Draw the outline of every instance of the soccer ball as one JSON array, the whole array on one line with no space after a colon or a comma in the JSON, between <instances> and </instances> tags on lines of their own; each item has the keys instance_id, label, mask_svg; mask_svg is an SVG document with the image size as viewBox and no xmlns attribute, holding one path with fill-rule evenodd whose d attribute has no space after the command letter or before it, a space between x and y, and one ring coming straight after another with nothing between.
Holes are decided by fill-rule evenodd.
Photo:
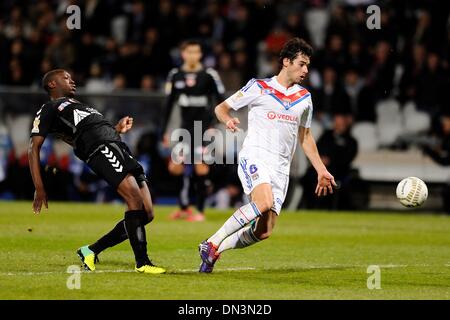
<instances>
[{"instance_id":1,"label":"soccer ball","mask_svg":"<svg viewBox=\"0 0 450 320\"><path fill-rule=\"evenodd\" d=\"M424 203L428 196L428 189L425 183L420 179L416 177L409 177L404 179L399 182L396 189L396 193L397 197L402 205L406 207L416 207L420 206Z\"/></svg>"}]
</instances>

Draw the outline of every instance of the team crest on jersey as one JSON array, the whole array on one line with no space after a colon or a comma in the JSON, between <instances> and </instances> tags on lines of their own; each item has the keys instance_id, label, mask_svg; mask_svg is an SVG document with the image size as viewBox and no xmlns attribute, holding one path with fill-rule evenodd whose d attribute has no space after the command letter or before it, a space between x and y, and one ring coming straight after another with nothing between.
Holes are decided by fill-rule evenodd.
<instances>
[{"instance_id":1,"label":"team crest on jersey","mask_svg":"<svg viewBox=\"0 0 450 320\"><path fill-rule=\"evenodd\" d=\"M267 95L274 94L275 92L275 90L271 88L267 88L265 89L261 89L261 94L263 95Z\"/></svg>"},{"instance_id":2,"label":"team crest on jersey","mask_svg":"<svg viewBox=\"0 0 450 320\"><path fill-rule=\"evenodd\" d=\"M285 108L290 108L291 104L291 99L285 98L283 98L282 101Z\"/></svg>"},{"instance_id":3,"label":"team crest on jersey","mask_svg":"<svg viewBox=\"0 0 450 320\"><path fill-rule=\"evenodd\" d=\"M196 80L196 76L197 78L196 74L187 74L186 77L185 82L188 87L192 87L196 85L197 81Z\"/></svg>"}]
</instances>

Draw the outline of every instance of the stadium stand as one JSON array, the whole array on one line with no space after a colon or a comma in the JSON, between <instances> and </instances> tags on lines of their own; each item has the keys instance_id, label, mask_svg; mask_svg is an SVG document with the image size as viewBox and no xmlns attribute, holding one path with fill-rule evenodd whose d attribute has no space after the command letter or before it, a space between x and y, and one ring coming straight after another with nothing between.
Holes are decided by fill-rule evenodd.
<instances>
[{"instance_id":1,"label":"stadium stand","mask_svg":"<svg viewBox=\"0 0 450 320\"><path fill-rule=\"evenodd\" d=\"M148 2L125 0L93 1L81 6L81 30L68 30L65 23L67 16L64 9L68 2L47 0L38 2L0 1L0 126L7 129L9 143L0 144L0 163L2 167L0 197L30 198L30 190L21 190L10 182L20 179L27 181L25 152L32 115L46 99L39 88L42 75L54 67L64 67L71 71L79 88L80 99L86 99L112 119L116 119L126 112L136 116L136 131L127 138L139 153L149 155L154 181L163 181L151 190L161 197L175 191L164 168L164 160L155 143L164 96L163 85L168 71L180 63L178 44L183 39L194 36L204 43L204 64L218 69L229 95L250 78L271 75L277 67L276 53L284 42L292 36L299 36L311 41L315 49L308 83L304 84L312 92L316 113L313 129L316 139L332 125L330 120L335 109L350 110L355 120L351 133L358 140L359 152L353 164L361 179L377 185L384 183L390 187L403 176L415 175L437 187L450 179L449 169L435 163L420 151L420 146L432 142L431 132L441 113L449 107L450 30L449 25L450 3L402 1L345 1L323 0L293 1L218 1L210 0L189 2L166 0ZM381 30L369 30L366 26L366 6L371 3L381 5ZM293 179L299 179L307 169L305 157L297 151L293 164ZM300 201L301 191L296 183L287 206L294 209ZM428 201L437 208L440 202ZM49 148L52 154L61 148ZM374 197L373 208L378 205ZM393 193L389 188L384 194Z\"/></svg>"}]
</instances>

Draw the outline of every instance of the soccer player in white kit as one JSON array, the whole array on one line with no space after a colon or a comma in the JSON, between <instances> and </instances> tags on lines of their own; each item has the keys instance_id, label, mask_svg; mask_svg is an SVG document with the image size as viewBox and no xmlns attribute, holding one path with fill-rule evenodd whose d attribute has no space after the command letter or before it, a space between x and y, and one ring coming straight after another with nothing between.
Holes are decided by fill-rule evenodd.
<instances>
[{"instance_id":1,"label":"soccer player in white kit","mask_svg":"<svg viewBox=\"0 0 450 320\"><path fill-rule=\"evenodd\" d=\"M308 90L299 85L307 76L312 52L311 46L302 39L294 38L285 44L280 53L279 60L281 69L278 75L267 79L252 79L240 90L220 104L215 109L216 117L232 132L238 130L239 119L230 116L230 109L237 110L248 105L248 132L239 155L238 174L246 194L250 196L251 202L239 208L216 233L199 245L200 256L202 261L199 272L212 272L215 263L223 251L236 248L243 248L268 238L271 234L285 198L288 186L290 165L298 140L318 175L316 193L319 197L333 192L334 178L327 170L321 159L314 139L310 131L313 109L311 95Z\"/></svg>"}]
</instances>

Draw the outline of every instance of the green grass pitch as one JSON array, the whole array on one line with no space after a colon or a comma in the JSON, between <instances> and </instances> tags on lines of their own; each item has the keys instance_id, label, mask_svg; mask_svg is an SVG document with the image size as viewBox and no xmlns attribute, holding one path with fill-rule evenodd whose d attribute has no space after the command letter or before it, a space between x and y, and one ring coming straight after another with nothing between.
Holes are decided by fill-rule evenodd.
<instances>
[{"instance_id":1,"label":"green grass pitch","mask_svg":"<svg viewBox=\"0 0 450 320\"><path fill-rule=\"evenodd\" d=\"M134 259L128 241L102 252L96 273L81 272L80 289L69 290L66 285L69 275L66 269L71 265L81 265L75 252L79 246L93 242L112 228L123 215L124 206L50 202L50 208L37 215L32 214L31 202L0 202L0 299L219 299L272 299L276 300L299 299L450 299L450 217L442 215L422 214L412 211L405 214L364 212L352 213L302 212L282 212L271 238L250 248L226 251L217 264L214 274L201 274L197 272L200 261L197 250L198 243L214 232L231 215L231 211L207 210L207 222L168 221L168 214L175 208L155 206L156 219L147 227L149 255L156 264L166 267L169 273L162 275L146 275L134 273ZM368 265L379 265L381 289L368 290L366 281L373 273L367 273Z\"/></svg>"}]
</instances>

